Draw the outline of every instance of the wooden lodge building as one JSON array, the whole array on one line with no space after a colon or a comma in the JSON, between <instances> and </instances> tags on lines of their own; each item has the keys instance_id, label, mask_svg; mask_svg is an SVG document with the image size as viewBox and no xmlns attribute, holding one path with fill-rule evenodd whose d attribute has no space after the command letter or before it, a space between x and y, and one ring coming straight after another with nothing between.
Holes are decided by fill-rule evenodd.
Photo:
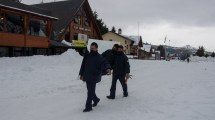
<instances>
[{"instance_id":1,"label":"wooden lodge building","mask_svg":"<svg viewBox=\"0 0 215 120\"><path fill-rule=\"evenodd\" d=\"M65 51L70 47L60 42L63 40L70 42L73 40L85 40L90 38L94 39L98 39L102 40L102 37L98 28L96 22L89 4L87 0L75 0L63 1L48 3L39 4L31 5L27 5L20 3L12 2L8 0L0 0L0 57L5 56L13 57L14 56L42 55L50 55L59 54Z\"/></svg>"},{"instance_id":2,"label":"wooden lodge building","mask_svg":"<svg viewBox=\"0 0 215 120\"><path fill-rule=\"evenodd\" d=\"M17 56L39 54L39 49L41 48L49 48L50 44L50 39L53 22L53 21L57 20L57 18L52 16L50 12L48 11L36 8L22 4L14 2L7 0L0 0L0 56L11 56L9 57L16 56Z\"/></svg>"}]
</instances>

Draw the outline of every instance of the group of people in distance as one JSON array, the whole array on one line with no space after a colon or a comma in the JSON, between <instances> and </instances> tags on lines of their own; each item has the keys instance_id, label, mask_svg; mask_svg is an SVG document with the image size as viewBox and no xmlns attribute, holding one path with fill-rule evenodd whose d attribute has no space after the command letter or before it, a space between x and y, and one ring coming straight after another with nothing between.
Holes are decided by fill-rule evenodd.
<instances>
[{"instance_id":1,"label":"group of people in distance","mask_svg":"<svg viewBox=\"0 0 215 120\"><path fill-rule=\"evenodd\" d=\"M86 103L85 108L82 112L88 112L92 111L92 107L96 107L100 100L96 95L95 91L96 89L96 84L101 81L102 75L111 75L112 73L112 84L110 90L110 95L106 97L109 99L115 99L116 86L117 80L119 80L122 86L123 90L123 95L124 97L128 97L127 81L129 79L130 75L129 76L130 70L130 66L129 61L123 50L123 46L116 44L114 44L113 48L104 52L105 53L99 54L98 51L98 44L94 42L92 42L90 48L90 52L85 52L81 66L79 74L80 76L80 80L82 80L86 82L87 90L88 90Z\"/></svg>"}]
</instances>

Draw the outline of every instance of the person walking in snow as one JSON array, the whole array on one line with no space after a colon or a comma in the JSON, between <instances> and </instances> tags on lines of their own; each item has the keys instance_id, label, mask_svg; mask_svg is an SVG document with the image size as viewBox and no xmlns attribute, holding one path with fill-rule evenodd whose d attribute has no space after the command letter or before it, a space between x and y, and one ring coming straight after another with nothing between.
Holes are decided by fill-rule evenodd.
<instances>
[{"instance_id":1,"label":"person walking in snow","mask_svg":"<svg viewBox=\"0 0 215 120\"><path fill-rule=\"evenodd\" d=\"M101 81L102 73L103 70L106 70L108 75L110 75L111 74L110 65L108 65L103 57L97 52L98 47L97 43L93 42L90 47L90 53L85 55L83 59L79 74L80 75L80 79L86 82L87 90L88 90L86 103L85 108L83 111L84 112L88 112L92 110L92 107L98 106L97 105L100 100L96 95L95 91L96 89L96 84ZM92 106L92 101L94 102Z\"/></svg>"},{"instance_id":2,"label":"person walking in snow","mask_svg":"<svg viewBox=\"0 0 215 120\"><path fill-rule=\"evenodd\" d=\"M110 95L106 97L109 99L115 99L116 85L118 78L121 84L123 89L123 93L124 97L127 97L128 96L127 83L128 78L129 80L130 74L129 76L130 70L130 66L128 58L124 53L123 50L123 46L120 45L118 48L118 50L117 54L114 59L113 68L113 72L112 83L110 91Z\"/></svg>"},{"instance_id":3,"label":"person walking in snow","mask_svg":"<svg viewBox=\"0 0 215 120\"><path fill-rule=\"evenodd\" d=\"M112 68L113 66L113 64L115 56L116 56L119 45L118 44L114 44L112 48L113 49L106 50L106 51L102 53L102 55L107 61L111 66Z\"/></svg>"},{"instance_id":4,"label":"person walking in snow","mask_svg":"<svg viewBox=\"0 0 215 120\"><path fill-rule=\"evenodd\" d=\"M187 57L187 63L191 62L190 61L189 57Z\"/></svg>"}]
</instances>

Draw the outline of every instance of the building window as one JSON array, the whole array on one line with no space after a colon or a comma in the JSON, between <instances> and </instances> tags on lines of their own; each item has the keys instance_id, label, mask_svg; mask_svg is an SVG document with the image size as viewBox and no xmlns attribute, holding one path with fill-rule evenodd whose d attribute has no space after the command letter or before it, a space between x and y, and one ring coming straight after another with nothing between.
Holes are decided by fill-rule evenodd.
<instances>
[{"instance_id":1,"label":"building window","mask_svg":"<svg viewBox=\"0 0 215 120\"><path fill-rule=\"evenodd\" d=\"M125 44L127 44L127 41L125 39Z\"/></svg>"},{"instance_id":2,"label":"building window","mask_svg":"<svg viewBox=\"0 0 215 120\"><path fill-rule=\"evenodd\" d=\"M7 13L5 14L1 14L1 22L2 26L1 24L1 29L3 28L2 32L3 31L13 33L22 34L23 32L23 27L24 21L23 16L12 14Z\"/></svg>"},{"instance_id":3,"label":"building window","mask_svg":"<svg viewBox=\"0 0 215 120\"><path fill-rule=\"evenodd\" d=\"M78 40L78 33L75 33L74 36L74 40Z\"/></svg>"},{"instance_id":4,"label":"building window","mask_svg":"<svg viewBox=\"0 0 215 120\"><path fill-rule=\"evenodd\" d=\"M75 23L80 25L81 23L81 16L77 16L74 20Z\"/></svg>"},{"instance_id":5,"label":"building window","mask_svg":"<svg viewBox=\"0 0 215 120\"><path fill-rule=\"evenodd\" d=\"M34 36L46 37L48 34L48 22L47 21L33 18L30 19L28 34Z\"/></svg>"},{"instance_id":6,"label":"building window","mask_svg":"<svg viewBox=\"0 0 215 120\"><path fill-rule=\"evenodd\" d=\"M5 17L4 19L4 14L1 13L0 16L0 31L4 31L5 25L4 26L5 21L4 23Z\"/></svg>"},{"instance_id":7,"label":"building window","mask_svg":"<svg viewBox=\"0 0 215 120\"><path fill-rule=\"evenodd\" d=\"M84 25L88 27L90 26L90 23L87 17L85 17L85 20Z\"/></svg>"},{"instance_id":8,"label":"building window","mask_svg":"<svg viewBox=\"0 0 215 120\"><path fill-rule=\"evenodd\" d=\"M70 32L67 32L65 35L65 40L69 42L70 42Z\"/></svg>"},{"instance_id":9,"label":"building window","mask_svg":"<svg viewBox=\"0 0 215 120\"><path fill-rule=\"evenodd\" d=\"M78 23L80 26L81 22L81 16L78 16Z\"/></svg>"}]
</instances>

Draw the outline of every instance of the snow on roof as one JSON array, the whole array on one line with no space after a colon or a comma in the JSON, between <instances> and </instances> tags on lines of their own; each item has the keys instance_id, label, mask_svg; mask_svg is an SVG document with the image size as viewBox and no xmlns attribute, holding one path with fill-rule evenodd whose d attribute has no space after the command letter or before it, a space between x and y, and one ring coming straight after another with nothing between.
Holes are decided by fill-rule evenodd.
<instances>
[{"instance_id":1,"label":"snow on roof","mask_svg":"<svg viewBox=\"0 0 215 120\"><path fill-rule=\"evenodd\" d=\"M145 43L141 49L147 52L150 52L151 48L151 45L145 45Z\"/></svg>"},{"instance_id":2,"label":"snow on roof","mask_svg":"<svg viewBox=\"0 0 215 120\"><path fill-rule=\"evenodd\" d=\"M50 40L50 44L51 46L62 47L70 47L70 46L58 41L52 40Z\"/></svg>"},{"instance_id":3,"label":"snow on roof","mask_svg":"<svg viewBox=\"0 0 215 120\"><path fill-rule=\"evenodd\" d=\"M65 41L67 40L63 40L60 42L66 45L71 47L72 45L72 43Z\"/></svg>"},{"instance_id":4,"label":"snow on roof","mask_svg":"<svg viewBox=\"0 0 215 120\"><path fill-rule=\"evenodd\" d=\"M140 41L140 36L129 36L127 37L134 41L134 45L138 45Z\"/></svg>"},{"instance_id":5,"label":"snow on roof","mask_svg":"<svg viewBox=\"0 0 215 120\"><path fill-rule=\"evenodd\" d=\"M134 43L133 45L138 45L140 40L140 36L134 36L122 35L123 36L135 42Z\"/></svg>"}]
</instances>

